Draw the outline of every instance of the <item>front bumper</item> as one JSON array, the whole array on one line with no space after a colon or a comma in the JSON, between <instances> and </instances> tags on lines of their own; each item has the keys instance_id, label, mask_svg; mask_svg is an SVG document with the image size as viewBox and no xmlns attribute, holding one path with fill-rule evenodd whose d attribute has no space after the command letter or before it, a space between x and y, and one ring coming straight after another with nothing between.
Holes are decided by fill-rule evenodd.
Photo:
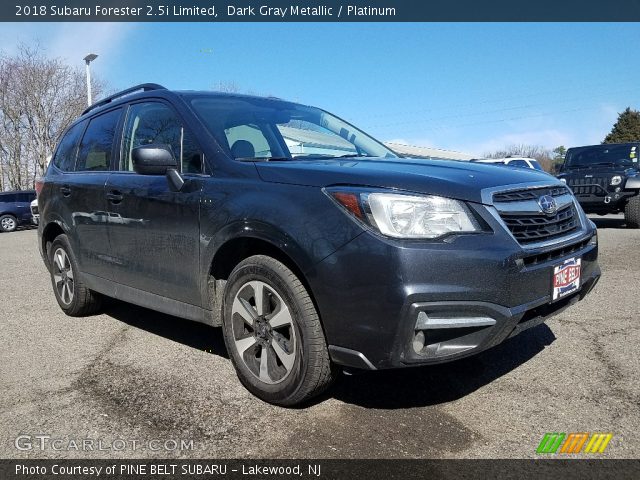
<instances>
[{"instance_id":1,"label":"front bumper","mask_svg":"<svg viewBox=\"0 0 640 480\"><path fill-rule=\"evenodd\" d=\"M599 194L586 194L576 195L577 200L584 210L588 213L596 213L604 210L605 212L622 210L630 198L639 194L635 191L621 191L619 192L610 192L605 195Z\"/></svg>"},{"instance_id":2,"label":"front bumper","mask_svg":"<svg viewBox=\"0 0 640 480\"><path fill-rule=\"evenodd\" d=\"M581 236L570 241L534 251L524 249L491 217L482 215L493 229L492 233L452 237L445 241L431 242L400 242L381 238L371 232L365 232L317 265L309 277L328 340L333 361L349 367L377 369L446 362L474 354L491 347L524 330L542 322L583 298L593 288L600 276L597 245L590 242L595 232L590 225ZM553 268L574 256L582 258L580 291L551 304L552 278ZM414 347L417 320L421 311L434 316L493 320L482 325L469 328L446 328L425 332L424 348L419 355Z\"/></svg>"}]
</instances>

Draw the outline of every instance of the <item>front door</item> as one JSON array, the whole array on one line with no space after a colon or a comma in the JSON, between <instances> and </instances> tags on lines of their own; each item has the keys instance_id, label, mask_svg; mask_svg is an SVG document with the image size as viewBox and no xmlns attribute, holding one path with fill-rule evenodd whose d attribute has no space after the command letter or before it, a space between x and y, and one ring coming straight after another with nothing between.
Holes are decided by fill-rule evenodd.
<instances>
[{"instance_id":1,"label":"front door","mask_svg":"<svg viewBox=\"0 0 640 480\"><path fill-rule=\"evenodd\" d=\"M169 105L158 101L147 101L131 105L126 118L124 128L120 169L109 177L105 190L108 204L108 226L114 274L112 280L131 287L201 307L199 260L199 214L202 183L202 154L176 113ZM185 179L185 186L178 192L172 190L165 176L139 175L133 171L131 152L134 148L149 144L162 144L170 146Z\"/></svg>"}]
</instances>

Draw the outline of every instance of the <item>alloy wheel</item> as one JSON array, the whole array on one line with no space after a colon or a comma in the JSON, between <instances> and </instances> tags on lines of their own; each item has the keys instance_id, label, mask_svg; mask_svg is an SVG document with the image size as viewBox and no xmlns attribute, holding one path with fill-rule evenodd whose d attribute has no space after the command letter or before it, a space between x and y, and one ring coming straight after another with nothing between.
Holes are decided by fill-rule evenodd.
<instances>
[{"instance_id":1,"label":"alloy wheel","mask_svg":"<svg viewBox=\"0 0 640 480\"><path fill-rule=\"evenodd\" d=\"M74 289L74 273L68 256L63 248L58 248L55 252L53 258L53 274L55 286L59 297L65 305L69 305L73 301Z\"/></svg>"},{"instance_id":2,"label":"alloy wheel","mask_svg":"<svg viewBox=\"0 0 640 480\"><path fill-rule=\"evenodd\" d=\"M295 364L297 347L297 339L291 311L281 296L269 285L261 281L254 280L246 283L239 289L234 298L232 308L232 329L233 337L238 354L249 371L262 382L269 384L277 384L286 379L292 371Z\"/></svg>"},{"instance_id":3,"label":"alloy wheel","mask_svg":"<svg viewBox=\"0 0 640 480\"><path fill-rule=\"evenodd\" d=\"M15 229L16 227L16 221L11 217L6 217L2 219L1 225L3 230L7 231L11 231Z\"/></svg>"}]
</instances>

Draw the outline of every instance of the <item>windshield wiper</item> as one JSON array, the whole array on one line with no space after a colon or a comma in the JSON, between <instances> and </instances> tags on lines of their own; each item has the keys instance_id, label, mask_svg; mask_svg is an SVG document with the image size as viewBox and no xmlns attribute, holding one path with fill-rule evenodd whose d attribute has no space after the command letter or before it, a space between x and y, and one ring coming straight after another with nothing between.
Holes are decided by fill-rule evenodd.
<instances>
[{"instance_id":1,"label":"windshield wiper","mask_svg":"<svg viewBox=\"0 0 640 480\"><path fill-rule=\"evenodd\" d=\"M294 158L290 157L270 157L265 156L261 157L241 157L235 158L235 160L243 162L258 162L279 161L287 161L294 160Z\"/></svg>"}]
</instances>

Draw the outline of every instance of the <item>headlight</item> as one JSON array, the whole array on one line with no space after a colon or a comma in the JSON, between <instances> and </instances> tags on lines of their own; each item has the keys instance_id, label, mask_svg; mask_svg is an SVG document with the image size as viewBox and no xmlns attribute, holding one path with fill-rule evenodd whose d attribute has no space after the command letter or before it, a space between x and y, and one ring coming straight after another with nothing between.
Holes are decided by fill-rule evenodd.
<instances>
[{"instance_id":1,"label":"headlight","mask_svg":"<svg viewBox=\"0 0 640 480\"><path fill-rule=\"evenodd\" d=\"M611 177L611 182L610 182L613 186L621 184L622 180L622 177L618 175Z\"/></svg>"},{"instance_id":2,"label":"headlight","mask_svg":"<svg viewBox=\"0 0 640 480\"><path fill-rule=\"evenodd\" d=\"M438 196L419 196L381 192L358 192L328 191L346 210L384 235L396 238L418 238L431 239L451 233L471 233L481 231L480 225L463 202Z\"/></svg>"},{"instance_id":3,"label":"headlight","mask_svg":"<svg viewBox=\"0 0 640 480\"><path fill-rule=\"evenodd\" d=\"M562 182L566 184L567 182L568 181L564 178L562 178L558 179Z\"/></svg>"}]
</instances>

